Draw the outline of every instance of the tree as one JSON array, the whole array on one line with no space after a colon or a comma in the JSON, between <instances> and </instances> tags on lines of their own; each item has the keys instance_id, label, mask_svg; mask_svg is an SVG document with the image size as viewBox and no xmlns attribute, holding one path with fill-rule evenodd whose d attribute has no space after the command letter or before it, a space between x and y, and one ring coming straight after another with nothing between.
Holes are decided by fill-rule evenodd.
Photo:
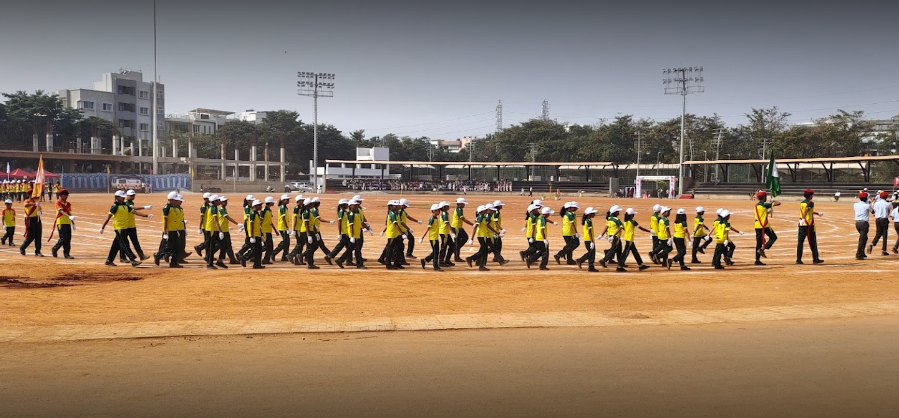
<instances>
[{"instance_id":1,"label":"tree","mask_svg":"<svg viewBox=\"0 0 899 418\"><path fill-rule=\"evenodd\" d=\"M62 101L55 95L49 95L38 89L33 95L23 91L18 91L12 94L2 93L6 99L5 110L11 120L17 122L28 125L31 129L33 143L37 144L39 134L43 125L43 133L51 135L54 131L54 123L59 123L70 126L76 121L81 119L81 112L76 109L66 109Z\"/></svg>"}]
</instances>

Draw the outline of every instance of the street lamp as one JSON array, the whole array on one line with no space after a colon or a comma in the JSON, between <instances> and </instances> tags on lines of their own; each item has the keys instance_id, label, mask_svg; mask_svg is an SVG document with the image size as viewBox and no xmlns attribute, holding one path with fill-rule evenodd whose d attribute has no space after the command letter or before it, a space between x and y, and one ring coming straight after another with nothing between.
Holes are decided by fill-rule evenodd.
<instances>
[{"instance_id":1,"label":"street lamp","mask_svg":"<svg viewBox=\"0 0 899 418\"><path fill-rule=\"evenodd\" d=\"M333 97L334 82L335 75L331 73L298 72L298 78L300 79L297 83L298 91L298 95L305 96L310 96L314 98L313 157L312 178L315 191L319 189L317 170L318 143L317 132L317 101L318 97Z\"/></svg>"},{"instance_id":2,"label":"street lamp","mask_svg":"<svg viewBox=\"0 0 899 418\"><path fill-rule=\"evenodd\" d=\"M702 75L703 67L684 67L680 68L671 68L663 70L663 81L664 91L666 95L681 95L683 102L681 122L681 132L679 166L679 195L683 195L684 191L684 170L683 166L684 156L685 123L686 103L686 96L691 93L699 93L704 92L703 79Z\"/></svg>"},{"instance_id":3,"label":"street lamp","mask_svg":"<svg viewBox=\"0 0 899 418\"><path fill-rule=\"evenodd\" d=\"M656 161L657 177L660 173L659 171L660 167L659 165L660 163L660 156L661 152L657 152L657 163Z\"/></svg>"}]
</instances>

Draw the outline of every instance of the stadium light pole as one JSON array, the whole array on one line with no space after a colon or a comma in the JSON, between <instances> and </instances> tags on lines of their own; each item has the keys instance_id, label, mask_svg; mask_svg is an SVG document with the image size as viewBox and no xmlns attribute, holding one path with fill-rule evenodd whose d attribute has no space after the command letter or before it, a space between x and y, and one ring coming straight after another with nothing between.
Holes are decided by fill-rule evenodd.
<instances>
[{"instance_id":1,"label":"stadium light pole","mask_svg":"<svg viewBox=\"0 0 899 418\"><path fill-rule=\"evenodd\" d=\"M691 93L700 93L704 92L704 88L703 84L704 80L702 75L703 67L682 67L680 68L669 68L663 70L663 79L664 93L667 95L681 95L683 101L681 123L680 153L679 162L679 188L678 197L684 194L684 169L683 165L684 159L686 96Z\"/></svg>"},{"instance_id":2,"label":"stadium light pole","mask_svg":"<svg viewBox=\"0 0 899 418\"><path fill-rule=\"evenodd\" d=\"M317 170L318 145L317 128L317 101L319 97L333 97L334 81L335 75L331 73L298 72L298 78L300 79L297 83L298 91L298 95L313 97L314 105L313 149L313 157L312 178L314 190L319 190Z\"/></svg>"},{"instance_id":3,"label":"stadium light pole","mask_svg":"<svg viewBox=\"0 0 899 418\"><path fill-rule=\"evenodd\" d=\"M152 149L152 165L153 175L158 175L158 120L157 87L158 79L157 54L157 35L156 12L156 0L153 0L153 44L154 66L154 71L152 87L152 118L151 122L153 126L151 135Z\"/></svg>"}]
</instances>

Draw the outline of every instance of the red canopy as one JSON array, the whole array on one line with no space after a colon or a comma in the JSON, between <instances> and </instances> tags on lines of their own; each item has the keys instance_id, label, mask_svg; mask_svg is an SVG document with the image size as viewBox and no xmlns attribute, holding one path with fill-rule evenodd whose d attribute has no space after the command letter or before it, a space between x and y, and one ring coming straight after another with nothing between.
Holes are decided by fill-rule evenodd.
<instances>
[{"instance_id":1,"label":"red canopy","mask_svg":"<svg viewBox=\"0 0 899 418\"><path fill-rule=\"evenodd\" d=\"M30 179L34 179L35 175L32 173L18 168L9 173L9 178L14 179L22 179L26 177Z\"/></svg>"},{"instance_id":2,"label":"red canopy","mask_svg":"<svg viewBox=\"0 0 899 418\"><path fill-rule=\"evenodd\" d=\"M53 173L49 171L45 170L44 173L45 179L55 179L60 178L60 175Z\"/></svg>"}]
</instances>

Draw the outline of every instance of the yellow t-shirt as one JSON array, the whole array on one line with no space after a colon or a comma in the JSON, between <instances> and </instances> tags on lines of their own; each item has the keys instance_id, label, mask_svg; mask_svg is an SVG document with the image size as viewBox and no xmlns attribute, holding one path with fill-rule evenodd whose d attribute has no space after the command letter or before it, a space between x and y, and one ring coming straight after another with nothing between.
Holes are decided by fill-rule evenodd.
<instances>
[{"instance_id":1,"label":"yellow t-shirt","mask_svg":"<svg viewBox=\"0 0 899 418\"><path fill-rule=\"evenodd\" d=\"M389 239L398 238L401 234L399 225L397 224L398 220L397 212L393 211L388 211L387 220L386 237Z\"/></svg>"},{"instance_id":2,"label":"yellow t-shirt","mask_svg":"<svg viewBox=\"0 0 899 418\"><path fill-rule=\"evenodd\" d=\"M57 200L55 205L57 212L57 216L56 221L57 225L70 225L71 221L67 215L62 212L71 212L71 203L63 203L62 200Z\"/></svg>"},{"instance_id":3,"label":"yellow t-shirt","mask_svg":"<svg viewBox=\"0 0 899 418\"><path fill-rule=\"evenodd\" d=\"M316 232L320 231L320 225L321 223L318 209L317 208L313 208L310 210L311 214L310 224L312 227L312 231Z\"/></svg>"},{"instance_id":4,"label":"yellow t-shirt","mask_svg":"<svg viewBox=\"0 0 899 418\"><path fill-rule=\"evenodd\" d=\"M449 216L447 212L440 211L439 220L439 235L450 235L450 231Z\"/></svg>"},{"instance_id":5,"label":"yellow t-shirt","mask_svg":"<svg viewBox=\"0 0 899 418\"><path fill-rule=\"evenodd\" d=\"M167 231L179 231L185 229L183 212L182 208L166 204L162 210Z\"/></svg>"},{"instance_id":6,"label":"yellow t-shirt","mask_svg":"<svg viewBox=\"0 0 899 418\"><path fill-rule=\"evenodd\" d=\"M262 234L270 234L273 232L272 217L272 212L270 207L266 206L261 210L261 226L260 224Z\"/></svg>"},{"instance_id":7,"label":"yellow t-shirt","mask_svg":"<svg viewBox=\"0 0 899 418\"><path fill-rule=\"evenodd\" d=\"M657 235L660 240L666 240L670 238L668 230L669 230L669 219L663 216L659 219L657 227L658 229Z\"/></svg>"},{"instance_id":8,"label":"yellow t-shirt","mask_svg":"<svg viewBox=\"0 0 899 418\"><path fill-rule=\"evenodd\" d=\"M546 230L545 232L547 221L545 217L541 215L537 219L534 225L534 236L536 241L542 241L546 239Z\"/></svg>"},{"instance_id":9,"label":"yellow t-shirt","mask_svg":"<svg viewBox=\"0 0 899 418\"><path fill-rule=\"evenodd\" d=\"M814 226L814 202L803 200L800 204L800 220L804 221L801 226Z\"/></svg>"},{"instance_id":10,"label":"yellow t-shirt","mask_svg":"<svg viewBox=\"0 0 899 418\"><path fill-rule=\"evenodd\" d=\"M14 209L3 209L2 214L3 222L4 226L9 227L15 227L15 221L16 213Z\"/></svg>"},{"instance_id":11,"label":"yellow t-shirt","mask_svg":"<svg viewBox=\"0 0 899 418\"><path fill-rule=\"evenodd\" d=\"M113 215L113 224L114 230L118 231L128 229L129 219L129 215L132 210L130 206L125 203L121 203L115 202L110 209L109 214Z\"/></svg>"},{"instance_id":12,"label":"yellow t-shirt","mask_svg":"<svg viewBox=\"0 0 899 418\"><path fill-rule=\"evenodd\" d=\"M572 212L566 212L562 217L562 222L561 235L564 236L569 236L569 237L574 235L574 230L573 225L576 220L576 214Z\"/></svg>"},{"instance_id":13,"label":"yellow t-shirt","mask_svg":"<svg viewBox=\"0 0 899 418\"><path fill-rule=\"evenodd\" d=\"M228 213L226 208L222 207L218 209L218 217L219 227L223 233L229 233L229 222L227 217Z\"/></svg>"},{"instance_id":14,"label":"yellow t-shirt","mask_svg":"<svg viewBox=\"0 0 899 418\"><path fill-rule=\"evenodd\" d=\"M728 222L721 220L715 221L714 227L716 243L724 243L727 233L730 229L730 226Z\"/></svg>"},{"instance_id":15,"label":"yellow t-shirt","mask_svg":"<svg viewBox=\"0 0 899 418\"><path fill-rule=\"evenodd\" d=\"M298 231L302 233L303 232L308 232L308 229L312 227L311 212L308 210L301 209L299 222L298 223L299 226ZM307 227L307 222L309 223L308 228Z\"/></svg>"},{"instance_id":16,"label":"yellow t-shirt","mask_svg":"<svg viewBox=\"0 0 899 418\"><path fill-rule=\"evenodd\" d=\"M706 232L704 226L704 219L700 216L696 216L694 219L694 237L706 237Z\"/></svg>"},{"instance_id":17,"label":"yellow t-shirt","mask_svg":"<svg viewBox=\"0 0 899 418\"><path fill-rule=\"evenodd\" d=\"M683 239L686 237L686 233L685 233L687 225L686 221L682 222L675 222L674 224L674 228L673 237L675 238L679 238Z\"/></svg>"},{"instance_id":18,"label":"yellow t-shirt","mask_svg":"<svg viewBox=\"0 0 899 418\"><path fill-rule=\"evenodd\" d=\"M637 221L633 219L624 222L624 235L623 239L628 242L633 242L635 235L635 230L638 225Z\"/></svg>"},{"instance_id":19,"label":"yellow t-shirt","mask_svg":"<svg viewBox=\"0 0 899 418\"><path fill-rule=\"evenodd\" d=\"M593 224L592 219L587 218L583 222L583 236L585 240L590 240L594 238L595 238L593 230Z\"/></svg>"},{"instance_id":20,"label":"yellow t-shirt","mask_svg":"<svg viewBox=\"0 0 899 418\"><path fill-rule=\"evenodd\" d=\"M279 205L278 210L278 221L277 226L279 231L288 231L288 207L285 205Z\"/></svg>"},{"instance_id":21,"label":"yellow t-shirt","mask_svg":"<svg viewBox=\"0 0 899 418\"><path fill-rule=\"evenodd\" d=\"M460 207L456 207L453 212L452 221L451 226L454 228L459 229L463 227L463 223L462 219L464 216L464 210Z\"/></svg>"},{"instance_id":22,"label":"yellow t-shirt","mask_svg":"<svg viewBox=\"0 0 899 418\"><path fill-rule=\"evenodd\" d=\"M654 213L651 215L650 224L650 230L654 232L658 235L659 230L658 226L658 222L660 217L658 213Z\"/></svg>"},{"instance_id":23,"label":"yellow t-shirt","mask_svg":"<svg viewBox=\"0 0 899 418\"><path fill-rule=\"evenodd\" d=\"M490 221L491 216L486 214L476 216L477 232L477 238L492 238L493 234L488 228Z\"/></svg>"},{"instance_id":24,"label":"yellow t-shirt","mask_svg":"<svg viewBox=\"0 0 899 418\"><path fill-rule=\"evenodd\" d=\"M441 222L437 216L432 215L428 222L428 237L430 241L435 241L439 240L441 226Z\"/></svg>"},{"instance_id":25,"label":"yellow t-shirt","mask_svg":"<svg viewBox=\"0 0 899 418\"><path fill-rule=\"evenodd\" d=\"M261 215L254 211L249 214L249 218L248 222L249 226L247 230L248 232L248 236L257 238L261 238Z\"/></svg>"},{"instance_id":26,"label":"yellow t-shirt","mask_svg":"<svg viewBox=\"0 0 899 418\"><path fill-rule=\"evenodd\" d=\"M131 207L131 211L128 214L128 227L129 229L134 228L136 228L136 217L134 213L133 212L134 208L134 204L133 201L129 200L126 199L125 203L130 207Z\"/></svg>"},{"instance_id":27,"label":"yellow t-shirt","mask_svg":"<svg viewBox=\"0 0 899 418\"><path fill-rule=\"evenodd\" d=\"M768 220L768 211L772 208L772 204L763 202L756 205L754 211L755 220L754 227L757 229L763 228L763 223L765 227L770 227Z\"/></svg>"},{"instance_id":28,"label":"yellow t-shirt","mask_svg":"<svg viewBox=\"0 0 899 418\"><path fill-rule=\"evenodd\" d=\"M344 235L348 233L349 229L348 216L348 210L339 209L337 212L338 220L337 220L339 228L339 233Z\"/></svg>"},{"instance_id":29,"label":"yellow t-shirt","mask_svg":"<svg viewBox=\"0 0 899 418\"><path fill-rule=\"evenodd\" d=\"M616 217L612 216L606 220L607 226L607 235L612 236L617 234L623 225Z\"/></svg>"},{"instance_id":30,"label":"yellow t-shirt","mask_svg":"<svg viewBox=\"0 0 899 418\"><path fill-rule=\"evenodd\" d=\"M217 231L216 226L218 210L216 206L210 205L207 209L206 214L204 219L205 221L204 230L211 232L213 231Z\"/></svg>"},{"instance_id":31,"label":"yellow t-shirt","mask_svg":"<svg viewBox=\"0 0 899 418\"><path fill-rule=\"evenodd\" d=\"M361 210L355 210L357 211L347 210L347 233L349 236L352 231L352 238L361 238L362 231L362 219ZM348 225L354 226L351 232Z\"/></svg>"}]
</instances>

